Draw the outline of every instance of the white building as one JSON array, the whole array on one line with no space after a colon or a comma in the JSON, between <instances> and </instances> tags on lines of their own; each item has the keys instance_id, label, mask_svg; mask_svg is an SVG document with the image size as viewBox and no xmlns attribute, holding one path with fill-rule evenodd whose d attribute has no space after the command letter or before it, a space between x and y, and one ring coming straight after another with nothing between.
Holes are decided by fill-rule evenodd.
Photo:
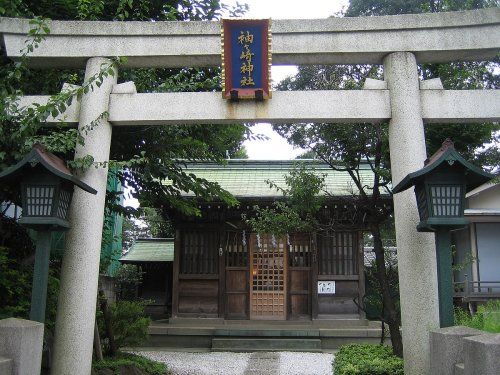
<instances>
[{"instance_id":1,"label":"white building","mask_svg":"<svg viewBox=\"0 0 500 375\"><path fill-rule=\"evenodd\" d=\"M475 301L491 298L500 298L500 184L488 183L479 187L467 194L468 209L465 210L465 215L470 222L469 227L453 232L453 242L455 246L454 263L457 269L454 274L459 292L459 296L464 296L466 300ZM464 282L468 281L467 288Z\"/></svg>"}]
</instances>

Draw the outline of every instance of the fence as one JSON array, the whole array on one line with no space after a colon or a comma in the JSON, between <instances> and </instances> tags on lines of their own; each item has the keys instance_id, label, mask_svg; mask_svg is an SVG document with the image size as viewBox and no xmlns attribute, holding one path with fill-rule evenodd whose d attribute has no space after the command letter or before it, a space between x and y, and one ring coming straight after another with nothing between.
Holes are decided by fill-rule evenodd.
<instances>
[{"instance_id":1,"label":"fence","mask_svg":"<svg viewBox=\"0 0 500 375\"><path fill-rule=\"evenodd\" d=\"M486 301L490 299L500 299L500 281L470 281L466 275L464 281L454 282L454 298L460 298L464 303L475 302L479 302Z\"/></svg>"}]
</instances>

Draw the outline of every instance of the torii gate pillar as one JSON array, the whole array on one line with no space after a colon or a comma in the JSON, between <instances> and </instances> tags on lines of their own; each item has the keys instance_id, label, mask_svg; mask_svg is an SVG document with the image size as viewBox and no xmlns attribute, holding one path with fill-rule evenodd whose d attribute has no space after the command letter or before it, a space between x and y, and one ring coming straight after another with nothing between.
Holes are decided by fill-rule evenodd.
<instances>
[{"instance_id":1,"label":"torii gate pillar","mask_svg":"<svg viewBox=\"0 0 500 375\"><path fill-rule=\"evenodd\" d=\"M439 327L439 318L436 255L433 234L416 232L416 224L419 220L415 196L411 189L394 196L395 225L397 246L401 313L403 331L402 332L404 348L405 374L428 374L430 370L429 357L429 331ZM411 52L395 52L384 57L384 74L389 88L392 117L389 124L389 142L393 185L397 183L408 174L423 167L426 156L426 150L420 98L417 65L415 57Z\"/></svg>"},{"instance_id":2,"label":"torii gate pillar","mask_svg":"<svg viewBox=\"0 0 500 375\"><path fill-rule=\"evenodd\" d=\"M92 353L101 245L108 168L106 164L97 168L91 168L81 175L81 179L98 191L97 195L90 195L79 189L75 189L69 213L69 220L72 226L67 235L65 252L63 257L56 323L53 365L51 373L55 375L87 375L91 373ZM85 144L77 146L75 157L92 155L95 162L109 162L112 128L106 118L100 118L103 112L108 111L109 95L117 79L116 71L113 76L104 77L102 84L82 97L79 122L79 130L99 118L98 124L90 131L82 131ZM103 64L110 65L110 59L96 57L89 59L86 66L85 81L99 73Z\"/></svg>"}]
</instances>

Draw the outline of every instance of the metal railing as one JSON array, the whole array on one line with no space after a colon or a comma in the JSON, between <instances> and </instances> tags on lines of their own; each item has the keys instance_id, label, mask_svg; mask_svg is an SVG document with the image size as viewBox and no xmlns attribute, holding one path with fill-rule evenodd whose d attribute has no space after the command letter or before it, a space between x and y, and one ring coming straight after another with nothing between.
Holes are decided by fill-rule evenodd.
<instances>
[{"instance_id":1,"label":"metal railing","mask_svg":"<svg viewBox=\"0 0 500 375\"><path fill-rule=\"evenodd\" d=\"M463 302L478 301L485 301L491 299L500 299L500 281L469 281L466 274L464 281L454 282L454 298L461 298Z\"/></svg>"}]
</instances>

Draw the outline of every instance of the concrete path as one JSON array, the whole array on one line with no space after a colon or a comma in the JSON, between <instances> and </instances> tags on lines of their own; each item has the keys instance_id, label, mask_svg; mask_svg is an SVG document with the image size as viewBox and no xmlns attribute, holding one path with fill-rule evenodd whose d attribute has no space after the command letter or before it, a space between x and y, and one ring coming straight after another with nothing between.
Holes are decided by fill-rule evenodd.
<instances>
[{"instance_id":1,"label":"concrete path","mask_svg":"<svg viewBox=\"0 0 500 375\"><path fill-rule=\"evenodd\" d=\"M240 353L218 352L192 353L184 352L152 351L134 352L156 361L166 363L175 375L333 375L332 364L334 358L332 354L317 353L273 352Z\"/></svg>"}]
</instances>

